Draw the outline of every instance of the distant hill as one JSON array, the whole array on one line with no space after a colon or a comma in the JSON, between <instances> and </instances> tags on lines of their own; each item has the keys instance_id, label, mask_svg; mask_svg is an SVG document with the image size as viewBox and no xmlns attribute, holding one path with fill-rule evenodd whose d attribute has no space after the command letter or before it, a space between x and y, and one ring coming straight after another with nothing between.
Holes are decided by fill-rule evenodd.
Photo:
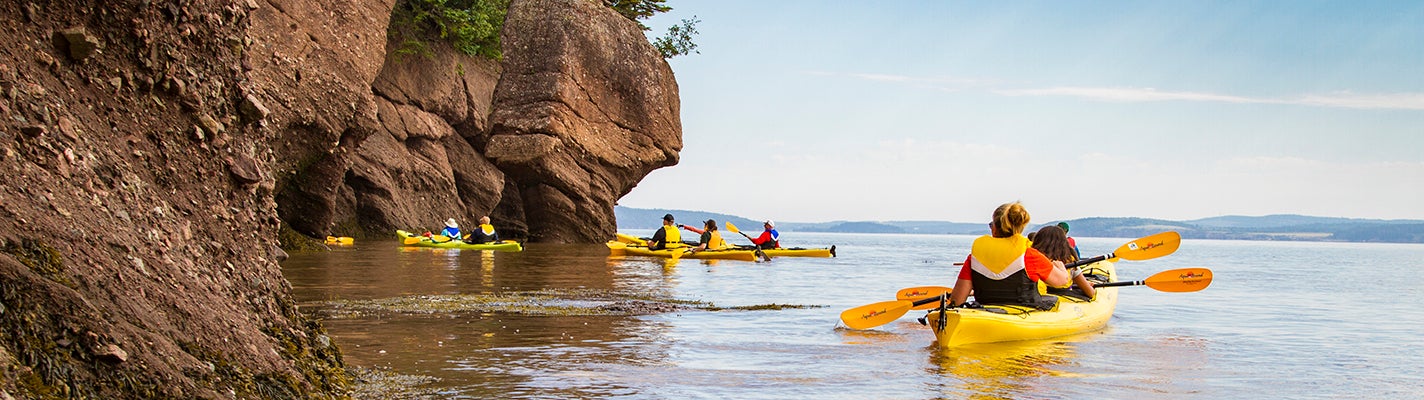
<instances>
[{"instance_id":1,"label":"distant hill","mask_svg":"<svg viewBox=\"0 0 1424 400\"><path fill-rule=\"evenodd\" d=\"M1283 214L1279 215L1254 216L1224 216L1185 221L1187 223L1202 226L1232 228L1257 228L1280 227L1326 224L1353 224L1357 223L1374 224L1417 224L1422 221L1404 220L1376 220L1322 217L1317 217L1298 215Z\"/></svg>"},{"instance_id":2,"label":"distant hill","mask_svg":"<svg viewBox=\"0 0 1424 400\"><path fill-rule=\"evenodd\" d=\"M1424 243L1424 220L1381 220L1289 215L1270 215L1266 216L1224 216L1185 221L1175 221L1140 218L1110 218L1098 217L1069 220L1070 235L1080 237L1139 237L1169 230L1178 232L1185 238L1207 239L1417 243ZM974 234L987 233L987 222L967 223L940 221L859 221L799 222L777 221L777 229L785 231L861 233ZM725 214L686 210L640 209L617 206L615 212L619 229L656 229L663 214L672 213L680 224L698 224L709 218L716 219L721 227L729 220L743 231L756 232L761 230L761 221ZM1049 221L1044 224L1055 224L1060 221ZM1036 229L1043 225L1034 225L1029 229Z\"/></svg>"},{"instance_id":3,"label":"distant hill","mask_svg":"<svg viewBox=\"0 0 1424 400\"><path fill-rule=\"evenodd\" d=\"M618 229L656 229L661 226L662 217L667 214L672 214L677 223L701 228L707 219L715 219L719 227L725 228L726 222L730 221L740 230L745 230L749 233L762 231L762 223L751 219L724 214L701 211L666 209L644 209L616 206L614 211ZM783 229L778 221L778 228Z\"/></svg>"}]
</instances>

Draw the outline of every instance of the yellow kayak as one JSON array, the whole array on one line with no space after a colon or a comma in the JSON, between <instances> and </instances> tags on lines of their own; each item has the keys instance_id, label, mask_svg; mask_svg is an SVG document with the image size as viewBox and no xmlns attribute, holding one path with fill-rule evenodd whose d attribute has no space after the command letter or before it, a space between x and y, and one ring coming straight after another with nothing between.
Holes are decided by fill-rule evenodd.
<instances>
[{"instance_id":1,"label":"yellow kayak","mask_svg":"<svg viewBox=\"0 0 1424 400\"><path fill-rule=\"evenodd\" d=\"M835 245L828 248L781 248L762 250L770 257L836 257L836 252ZM635 236L622 233L616 233L617 242L623 243L631 245L646 246L646 240ZM740 250L753 251L753 246L736 246L729 249Z\"/></svg>"},{"instance_id":2,"label":"yellow kayak","mask_svg":"<svg viewBox=\"0 0 1424 400\"><path fill-rule=\"evenodd\" d=\"M981 308L955 308L944 310L931 310L923 321L934 330L937 344L944 348L977 343L988 343L1051 338L1098 330L1106 326L1114 311L1118 298L1118 287L1105 287L1096 289L1096 299L1085 300L1071 296L1059 296L1059 302L1052 310L1040 311L1031 307L986 305ZM1101 261L1081 267L1085 273L1107 277L1107 282L1116 282L1115 265L1109 261Z\"/></svg>"},{"instance_id":3,"label":"yellow kayak","mask_svg":"<svg viewBox=\"0 0 1424 400\"><path fill-rule=\"evenodd\" d=\"M397 230L397 236L401 238L403 246L474 250L485 250L509 252L519 252L524 249L519 242L510 240L488 243L477 243L473 244L441 235L434 235L430 237L425 237L401 230Z\"/></svg>"},{"instance_id":4,"label":"yellow kayak","mask_svg":"<svg viewBox=\"0 0 1424 400\"><path fill-rule=\"evenodd\" d=\"M678 258L705 259L718 259L752 261L756 261L757 257L752 250L707 250L689 253L685 247L657 250L651 250L644 246L638 246L616 241L610 241L606 243L610 249L611 255L619 256L624 255L631 255L669 258L673 258L676 252Z\"/></svg>"}]
</instances>

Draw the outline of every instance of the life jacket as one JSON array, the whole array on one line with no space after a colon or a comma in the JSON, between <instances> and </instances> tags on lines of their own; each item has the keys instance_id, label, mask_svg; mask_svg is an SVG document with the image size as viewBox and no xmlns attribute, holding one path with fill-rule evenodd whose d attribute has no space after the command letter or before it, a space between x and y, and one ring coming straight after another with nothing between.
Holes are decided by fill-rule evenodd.
<instances>
[{"instance_id":1,"label":"life jacket","mask_svg":"<svg viewBox=\"0 0 1424 400\"><path fill-rule=\"evenodd\" d=\"M680 230L675 226L668 226L666 225L659 229L663 234L663 241L654 246L648 247L652 250L683 247L686 245L681 242ZM658 237L655 233L654 238Z\"/></svg>"},{"instance_id":2,"label":"life jacket","mask_svg":"<svg viewBox=\"0 0 1424 400\"><path fill-rule=\"evenodd\" d=\"M466 237L465 242L474 244L494 242L497 238L494 227L489 224L481 224L470 234Z\"/></svg>"},{"instance_id":3,"label":"life jacket","mask_svg":"<svg viewBox=\"0 0 1424 400\"><path fill-rule=\"evenodd\" d=\"M710 238L708 242L707 249L712 250L724 249L724 248L728 247L726 242L722 237L719 231L710 231Z\"/></svg>"},{"instance_id":4,"label":"life jacket","mask_svg":"<svg viewBox=\"0 0 1424 400\"><path fill-rule=\"evenodd\" d=\"M667 229L664 226L665 242L665 247L672 247L667 245L677 244L681 242L680 230L674 226L672 229Z\"/></svg>"},{"instance_id":5,"label":"life jacket","mask_svg":"<svg viewBox=\"0 0 1424 400\"><path fill-rule=\"evenodd\" d=\"M1013 304L1033 307L1046 310L1051 309L1057 301L1057 297L1045 296L1038 282L1033 281L1027 274L1025 256L1031 243L1025 236L1017 235L1006 238L996 238L986 235L975 240L971 248L970 270L975 299L981 304Z\"/></svg>"},{"instance_id":6,"label":"life jacket","mask_svg":"<svg viewBox=\"0 0 1424 400\"><path fill-rule=\"evenodd\" d=\"M774 229L769 229L765 231L756 239L759 239L764 236L768 238L765 242L757 243L753 240L754 244L761 249L770 249L779 248L779 232Z\"/></svg>"},{"instance_id":7,"label":"life jacket","mask_svg":"<svg viewBox=\"0 0 1424 400\"><path fill-rule=\"evenodd\" d=\"M442 230L440 234L448 238L455 239L461 239L460 231L458 228L450 227L446 226L444 230Z\"/></svg>"}]
</instances>

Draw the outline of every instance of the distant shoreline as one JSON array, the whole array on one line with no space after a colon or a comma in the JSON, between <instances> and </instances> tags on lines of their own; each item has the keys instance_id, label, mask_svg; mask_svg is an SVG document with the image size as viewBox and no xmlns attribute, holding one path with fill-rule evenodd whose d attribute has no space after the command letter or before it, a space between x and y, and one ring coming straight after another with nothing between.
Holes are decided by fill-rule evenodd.
<instances>
[{"instance_id":1,"label":"distant shoreline","mask_svg":"<svg viewBox=\"0 0 1424 400\"><path fill-rule=\"evenodd\" d=\"M1163 231L1177 231L1185 239L1375 243L1424 243L1424 220L1380 220L1292 215L1269 215L1265 216L1225 216L1186 221L1174 221L1127 217L1099 217L1068 220L1071 236L1082 237L1127 238L1144 236ZM789 232L937 234L981 235L986 230L983 222L970 223L939 221L835 221L831 222L777 222L777 229ZM658 209L640 209L617 206L614 211L621 229L654 228L664 214L674 214L680 223L695 223L711 218L722 223L729 221L748 230L760 231L761 222L737 216L703 211ZM1046 221L1042 224L1031 224L1031 229L1061 221Z\"/></svg>"}]
</instances>

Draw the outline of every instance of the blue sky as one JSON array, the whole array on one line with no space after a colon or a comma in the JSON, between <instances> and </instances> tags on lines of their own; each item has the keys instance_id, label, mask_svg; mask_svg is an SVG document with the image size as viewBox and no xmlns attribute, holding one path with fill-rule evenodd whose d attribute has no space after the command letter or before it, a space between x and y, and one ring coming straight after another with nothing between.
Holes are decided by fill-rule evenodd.
<instances>
[{"instance_id":1,"label":"blue sky","mask_svg":"<svg viewBox=\"0 0 1424 400\"><path fill-rule=\"evenodd\" d=\"M1022 200L1037 221L1098 217L1140 217L1183 220L1224 215L1298 214L1352 218L1424 219L1424 2L1237 2L1179 1L1112 2L804 1L668 1L675 10L646 22L657 34L684 18L698 17L697 53L670 60L680 88L684 144L679 165L654 171L618 204L631 207L705 210L748 217L807 222L839 220L914 220L987 221L993 208L1007 201Z\"/></svg>"}]
</instances>

